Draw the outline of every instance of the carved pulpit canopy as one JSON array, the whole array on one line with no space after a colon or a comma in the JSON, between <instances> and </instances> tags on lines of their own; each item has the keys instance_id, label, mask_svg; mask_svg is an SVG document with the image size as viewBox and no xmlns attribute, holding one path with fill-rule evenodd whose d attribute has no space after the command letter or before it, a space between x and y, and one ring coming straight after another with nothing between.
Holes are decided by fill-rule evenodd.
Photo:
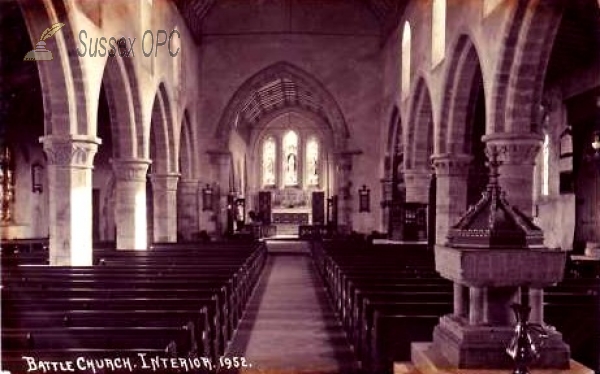
<instances>
[{"instance_id":1,"label":"carved pulpit canopy","mask_svg":"<svg viewBox=\"0 0 600 374\"><path fill-rule=\"evenodd\" d=\"M500 164L495 153L488 154L489 160L488 165L490 172L488 185L480 200L468 210L466 214L448 232L448 247L503 249L539 248L543 246L543 232L523 213L509 204L498 182L498 168Z\"/></svg>"}]
</instances>

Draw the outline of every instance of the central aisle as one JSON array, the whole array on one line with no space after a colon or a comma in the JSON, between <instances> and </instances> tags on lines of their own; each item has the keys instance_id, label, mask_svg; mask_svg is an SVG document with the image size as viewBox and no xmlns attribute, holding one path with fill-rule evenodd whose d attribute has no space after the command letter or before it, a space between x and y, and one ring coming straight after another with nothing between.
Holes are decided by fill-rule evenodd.
<instances>
[{"instance_id":1,"label":"central aisle","mask_svg":"<svg viewBox=\"0 0 600 374\"><path fill-rule=\"evenodd\" d=\"M355 371L356 362L348 344L344 333L327 299L326 292L308 254L271 254L262 276L228 352L228 356L243 355L253 366L252 370L242 371L248 373L346 373Z\"/></svg>"}]
</instances>

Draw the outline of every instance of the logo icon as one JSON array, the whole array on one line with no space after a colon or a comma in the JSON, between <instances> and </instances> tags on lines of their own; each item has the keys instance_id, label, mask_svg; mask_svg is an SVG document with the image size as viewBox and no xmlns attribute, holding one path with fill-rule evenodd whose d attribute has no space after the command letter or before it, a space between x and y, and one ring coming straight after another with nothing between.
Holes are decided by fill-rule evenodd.
<instances>
[{"instance_id":1,"label":"logo icon","mask_svg":"<svg viewBox=\"0 0 600 374\"><path fill-rule=\"evenodd\" d=\"M28 52L25 56L23 60L26 61L46 61L53 60L52 52L46 49L46 45L45 40L51 37L66 24L62 23L56 23L49 27L45 30L40 37L40 39L37 43L35 49Z\"/></svg>"}]
</instances>

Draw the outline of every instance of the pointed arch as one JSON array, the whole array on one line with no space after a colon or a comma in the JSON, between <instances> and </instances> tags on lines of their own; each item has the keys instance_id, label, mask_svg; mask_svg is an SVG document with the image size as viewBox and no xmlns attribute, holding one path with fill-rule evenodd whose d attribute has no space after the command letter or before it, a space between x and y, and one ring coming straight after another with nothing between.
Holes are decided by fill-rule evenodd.
<instances>
[{"instance_id":1,"label":"pointed arch","mask_svg":"<svg viewBox=\"0 0 600 374\"><path fill-rule=\"evenodd\" d=\"M448 68L444 86L439 130L436 139L436 153L440 154L451 153L457 154L462 153L467 154L471 152L470 136L472 123L469 119L476 103L479 90L484 89L482 72L477 51L468 35L463 34L458 37Z\"/></svg>"},{"instance_id":2,"label":"pointed arch","mask_svg":"<svg viewBox=\"0 0 600 374\"><path fill-rule=\"evenodd\" d=\"M261 156L261 163L262 186L274 186L276 183L276 173L277 153L276 141L273 135L269 135L264 139L262 143Z\"/></svg>"},{"instance_id":3,"label":"pointed arch","mask_svg":"<svg viewBox=\"0 0 600 374\"><path fill-rule=\"evenodd\" d=\"M236 129L248 139L251 127L261 121L261 117L286 107L300 107L316 114L329 126L335 137L334 143L338 149L342 149L350 134L342 112L335 99L322 84L310 74L298 67L286 62L278 62L260 71L245 81L233 95L222 115L216 130L215 137L220 143L225 144L232 130Z\"/></svg>"},{"instance_id":4,"label":"pointed arch","mask_svg":"<svg viewBox=\"0 0 600 374\"><path fill-rule=\"evenodd\" d=\"M186 108L183 113L181 127L180 135L179 158L179 170L182 176L182 179L192 180L195 176L195 170L194 144L192 136L191 124L189 114L189 112Z\"/></svg>"},{"instance_id":5,"label":"pointed arch","mask_svg":"<svg viewBox=\"0 0 600 374\"><path fill-rule=\"evenodd\" d=\"M433 117L431 97L425 79L421 77L417 82L410 106L410 115L407 144L408 148L405 160L406 169L419 170L430 170L430 157L433 152Z\"/></svg>"},{"instance_id":6,"label":"pointed arch","mask_svg":"<svg viewBox=\"0 0 600 374\"><path fill-rule=\"evenodd\" d=\"M95 136L95 131L90 126L86 96L86 90L82 67L78 55L70 52L76 49L76 43L68 12L63 1L42 0L43 6L38 2L18 0L32 44L35 46L45 28L59 22L66 24L53 37L47 40L48 48L54 51L52 63L37 63L41 86L44 106L45 130L45 135L86 135Z\"/></svg>"},{"instance_id":7,"label":"pointed arch","mask_svg":"<svg viewBox=\"0 0 600 374\"><path fill-rule=\"evenodd\" d=\"M537 0L531 2L521 1L517 2L510 22L507 26L503 40L500 61L497 69L493 91L489 99L490 107L487 133L517 132L526 133L538 133L537 114L543 90L544 78L552 47L560 22L566 2L558 1Z\"/></svg>"},{"instance_id":8,"label":"pointed arch","mask_svg":"<svg viewBox=\"0 0 600 374\"><path fill-rule=\"evenodd\" d=\"M178 172L178 163L176 160L176 154L172 116L170 101L163 83L160 83L156 94L152 109L151 120L151 138L154 142L150 147L154 147L153 164L153 171L159 174L174 173Z\"/></svg>"},{"instance_id":9,"label":"pointed arch","mask_svg":"<svg viewBox=\"0 0 600 374\"><path fill-rule=\"evenodd\" d=\"M139 101L136 100L136 86L131 86L131 80L123 58L108 58L105 64L102 80L102 85L104 88L109 108L111 127L111 131L113 135L113 154L114 158L133 159L138 157L144 153L140 154L139 141L143 131L139 128L140 110Z\"/></svg>"},{"instance_id":10,"label":"pointed arch","mask_svg":"<svg viewBox=\"0 0 600 374\"><path fill-rule=\"evenodd\" d=\"M403 132L400 112L397 106L394 107L390 116L390 122L388 123L387 144L384 162L383 176L387 178L392 177L395 173L399 159L404 152Z\"/></svg>"}]
</instances>

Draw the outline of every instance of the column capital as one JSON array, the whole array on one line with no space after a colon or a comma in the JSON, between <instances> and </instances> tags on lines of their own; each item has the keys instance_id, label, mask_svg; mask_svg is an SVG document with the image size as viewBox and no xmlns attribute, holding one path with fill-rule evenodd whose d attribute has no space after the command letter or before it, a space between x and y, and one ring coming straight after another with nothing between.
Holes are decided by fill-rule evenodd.
<instances>
[{"instance_id":1,"label":"column capital","mask_svg":"<svg viewBox=\"0 0 600 374\"><path fill-rule=\"evenodd\" d=\"M431 157L433 165L438 176L467 176L473 157L471 155L463 154L447 154L436 154Z\"/></svg>"},{"instance_id":2,"label":"column capital","mask_svg":"<svg viewBox=\"0 0 600 374\"><path fill-rule=\"evenodd\" d=\"M166 174L152 174L151 177L153 188L157 188L163 190L172 191L176 191L180 175L179 173L170 173Z\"/></svg>"},{"instance_id":3,"label":"column capital","mask_svg":"<svg viewBox=\"0 0 600 374\"><path fill-rule=\"evenodd\" d=\"M47 156L48 164L57 166L83 168L92 168L94 158L101 140L93 136L71 135L48 135L39 138L39 142L43 143L43 148Z\"/></svg>"},{"instance_id":4,"label":"column capital","mask_svg":"<svg viewBox=\"0 0 600 374\"><path fill-rule=\"evenodd\" d=\"M151 160L145 159L113 159L111 161L116 178L121 181L134 181L139 182L146 181L147 172L149 167L151 163Z\"/></svg>"},{"instance_id":5,"label":"column capital","mask_svg":"<svg viewBox=\"0 0 600 374\"><path fill-rule=\"evenodd\" d=\"M542 134L524 133L494 133L482 137L482 141L486 142L487 151L497 153L498 159L502 164L519 165L534 165L536 157L541 147L543 140Z\"/></svg>"}]
</instances>

